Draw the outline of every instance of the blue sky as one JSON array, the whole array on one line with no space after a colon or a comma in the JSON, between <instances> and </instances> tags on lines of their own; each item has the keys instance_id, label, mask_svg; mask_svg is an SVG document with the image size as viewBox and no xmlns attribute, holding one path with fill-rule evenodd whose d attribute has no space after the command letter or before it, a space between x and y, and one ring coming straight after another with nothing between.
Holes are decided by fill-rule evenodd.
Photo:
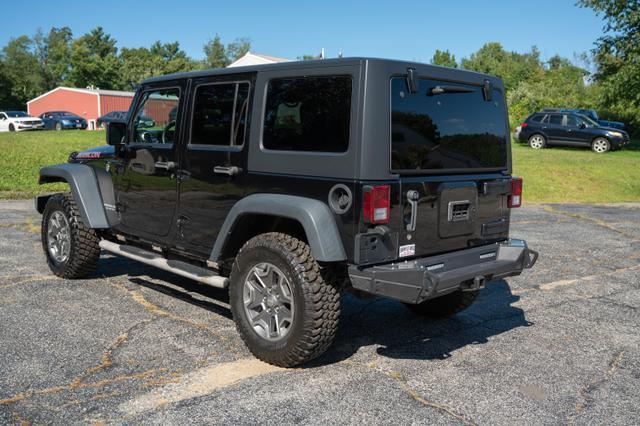
<instances>
[{"instance_id":1,"label":"blue sky","mask_svg":"<svg viewBox=\"0 0 640 426\"><path fill-rule=\"evenodd\" d=\"M112 0L104 1L48 1L32 0L27 7L19 7L20 13L0 13L0 45L4 45L9 39L23 34L32 35L39 28L47 30L52 26L69 26L77 37L99 24L118 41L118 47L148 46L157 39L166 42L178 40L185 51L194 58L202 58L202 44L218 32L225 43L239 37L248 37L252 42L252 51L290 58L308 54L316 54L324 47L328 57L334 57L341 51L347 56L371 56L428 62L436 48L450 50L458 59L467 56L489 41L499 41L509 50L524 52L536 44L545 59L557 54L573 59L574 53L589 51L602 32L603 21L590 10L577 7L574 0L498 1L465 0L379 1L339 1L329 0L306 2L300 0L268 1L221 1L157 0L148 2Z\"/></svg>"}]
</instances>

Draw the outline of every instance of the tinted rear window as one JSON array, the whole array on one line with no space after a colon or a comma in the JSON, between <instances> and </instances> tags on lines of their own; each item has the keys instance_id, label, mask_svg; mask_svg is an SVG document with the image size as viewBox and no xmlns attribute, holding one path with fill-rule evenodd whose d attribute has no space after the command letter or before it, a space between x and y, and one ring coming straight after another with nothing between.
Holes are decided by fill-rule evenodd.
<instances>
[{"instance_id":1,"label":"tinted rear window","mask_svg":"<svg viewBox=\"0 0 640 426\"><path fill-rule=\"evenodd\" d=\"M499 90L493 89L492 101L485 101L481 87L433 80L420 79L417 93L412 94L408 92L404 77L392 78L392 155L391 166L394 171L478 169L505 169L507 164L507 133L506 112L503 95ZM429 95L438 86L445 88L444 93Z\"/></svg>"},{"instance_id":2,"label":"tinted rear window","mask_svg":"<svg viewBox=\"0 0 640 426\"><path fill-rule=\"evenodd\" d=\"M344 152L348 150L350 120L352 79L348 76L323 76L319 77L306 77L271 80L268 85L263 134L263 145L266 149L277 150L327 152Z\"/></svg>"},{"instance_id":3,"label":"tinted rear window","mask_svg":"<svg viewBox=\"0 0 640 426\"><path fill-rule=\"evenodd\" d=\"M542 121L545 116L545 114L534 114L534 115L530 117L528 121L531 122L538 123L542 122Z\"/></svg>"}]
</instances>

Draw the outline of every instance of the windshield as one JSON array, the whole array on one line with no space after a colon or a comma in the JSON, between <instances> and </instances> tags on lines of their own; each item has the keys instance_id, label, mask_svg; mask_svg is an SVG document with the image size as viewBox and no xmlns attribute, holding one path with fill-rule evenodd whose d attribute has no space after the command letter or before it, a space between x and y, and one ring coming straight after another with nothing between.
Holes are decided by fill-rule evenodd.
<instances>
[{"instance_id":1,"label":"windshield","mask_svg":"<svg viewBox=\"0 0 640 426\"><path fill-rule=\"evenodd\" d=\"M7 116L11 118L28 117L30 116L27 113L19 111L9 111L5 113L7 114Z\"/></svg>"},{"instance_id":2,"label":"windshield","mask_svg":"<svg viewBox=\"0 0 640 426\"><path fill-rule=\"evenodd\" d=\"M583 120L587 125L594 127L598 127L599 125L598 123L589 117L585 115L581 115L579 118Z\"/></svg>"},{"instance_id":3,"label":"windshield","mask_svg":"<svg viewBox=\"0 0 640 426\"><path fill-rule=\"evenodd\" d=\"M494 88L491 101L485 101L482 87L468 84L451 83L424 79L419 80L418 91L412 94L407 89L405 77L396 77L391 80L392 98L392 136L392 152L391 167L393 171L404 172L452 170L489 169L501 170L506 168L508 151L507 144L508 130L504 97L501 91Z\"/></svg>"}]
</instances>

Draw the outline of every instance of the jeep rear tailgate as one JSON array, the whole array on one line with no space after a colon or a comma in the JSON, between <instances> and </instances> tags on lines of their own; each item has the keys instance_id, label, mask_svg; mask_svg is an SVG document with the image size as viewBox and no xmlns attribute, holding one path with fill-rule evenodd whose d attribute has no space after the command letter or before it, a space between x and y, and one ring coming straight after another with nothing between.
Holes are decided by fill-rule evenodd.
<instances>
[{"instance_id":1,"label":"jeep rear tailgate","mask_svg":"<svg viewBox=\"0 0 640 426\"><path fill-rule=\"evenodd\" d=\"M400 176L400 202L402 206L402 223L392 227L400 229L399 242L399 258L405 258L436 254L500 241L508 238L509 212L507 198L511 191L511 179L508 168L510 152L506 109L503 92L487 82L483 85L423 79L417 79L413 94L406 79L394 76L391 80L391 170Z\"/></svg>"}]
</instances>

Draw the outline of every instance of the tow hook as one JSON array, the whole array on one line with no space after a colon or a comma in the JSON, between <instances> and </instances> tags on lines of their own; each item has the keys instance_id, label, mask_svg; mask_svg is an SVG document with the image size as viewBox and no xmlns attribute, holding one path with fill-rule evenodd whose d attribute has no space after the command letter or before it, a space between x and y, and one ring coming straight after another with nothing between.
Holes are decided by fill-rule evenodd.
<instances>
[{"instance_id":1,"label":"tow hook","mask_svg":"<svg viewBox=\"0 0 640 426\"><path fill-rule=\"evenodd\" d=\"M471 281L469 281L465 283L461 286L461 290L466 292L471 291L476 291L481 289L485 287L486 282L486 278L483 276L477 276Z\"/></svg>"}]
</instances>

